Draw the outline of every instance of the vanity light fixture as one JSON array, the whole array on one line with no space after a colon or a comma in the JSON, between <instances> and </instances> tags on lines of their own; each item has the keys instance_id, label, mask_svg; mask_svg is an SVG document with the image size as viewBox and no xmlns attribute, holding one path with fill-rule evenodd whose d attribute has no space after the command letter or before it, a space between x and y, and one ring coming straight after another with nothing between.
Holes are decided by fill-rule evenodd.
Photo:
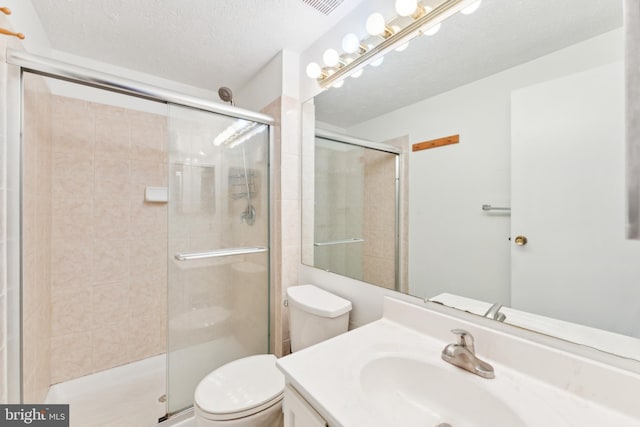
<instances>
[{"instance_id":1,"label":"vanity light fixture","mask_svg":"<svg viewBox=\"0 0 640 427\"><path fill-rule=\"evenodd\" d=\"M372 13L368 18L366 22L366 29L368 33L372 36L381 36L386 39L390 37L394 34L394 31L386 25L384 17L379 13Z\"/></svg>"},{"instance_id":2,"label":"vanity light fixture","mask_svg":"<svg viewBox=\"0 0 640 427\"><path fill-rule=\"evenodd\" d=\"M326 66L333 67L338 66L340 62L340 58L338 53L336 50L332 49L328 49L324 52L323 57L323 62L324 62Z\"/></svg>"},{"instance_id":3,"label":"vanity light fixture","mask_svg":"<svg viewBox=\"0 0 640 427\"><path fill-rule=\"evenodd\" d=\"M342 42L342 49L348 54L354 53L359 50L360 46L360 41L357 36L353 33L348 33L343 37Z\"/></svg>"},{"instance_id":4,"label":"vanity light fixture","mask_svg":"<svg viewBox=\"0 0 640 427\"><path fill-rule=\"evenodd\" d=\"M306 66L306 72L309 77L317 80L321 88L341 87L335 84L348 76L359 77L362 73L363 68L368 65L378 66L382 63L384 55L393 50L402 51L406 49L410 40L422 34L433 35L441 29L441 22L458 12L469 14L474 12L480 6L481 0L445 0L434 8L422 5L418 0L396 0L395 4L397 15L387 23L381 13L374 13L369 16L366 22L366 30L372 36L359 39L355 33L349 33L342 38L342 48L345 53L341 55L334 49L328 49L324 52L323 61L326 66L322 67L313 61ZM405 16L410 16L412 21L403 26L398 25L406 20ZM377 44L371 44L371 38L380 37L381 41Z\"/></svg>"},{"instance_id":5,"label":"vanity light fixture","mask_svg":"<svg viewBox=\"0 0 640 427\"><path fill-rule=\"evenodd\" d=\"M399 16L403 16L404 17L412 15L418 7L418 0L396 0L395 5L395 9Z\"/></svg>"}]
</instances>

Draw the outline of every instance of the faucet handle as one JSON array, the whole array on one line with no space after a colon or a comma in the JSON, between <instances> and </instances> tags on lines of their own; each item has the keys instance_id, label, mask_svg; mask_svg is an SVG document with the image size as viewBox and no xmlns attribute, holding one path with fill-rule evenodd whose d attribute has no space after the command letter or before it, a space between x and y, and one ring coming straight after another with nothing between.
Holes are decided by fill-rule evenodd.
<instances>
[{"instance_id":1,"label":"faucet handle","mask_svg":"<svg viewBox=\"0 0 640 427\"><path fill-rule=\"evenodd\" d=\"M466 348L473 354L475 354L474 342L474 338L468 331L461 329L453 329L450 331L457 336L457 341L458 345Z\"/></svg>"}]
</instances>

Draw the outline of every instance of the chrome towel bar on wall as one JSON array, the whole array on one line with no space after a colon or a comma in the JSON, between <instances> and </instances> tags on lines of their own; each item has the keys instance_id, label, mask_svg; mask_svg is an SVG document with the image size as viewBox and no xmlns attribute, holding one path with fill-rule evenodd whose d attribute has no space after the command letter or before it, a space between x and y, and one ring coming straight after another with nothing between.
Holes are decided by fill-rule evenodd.
<instances>
[{"instance_id":1,"label":"chrome towel bar on wall","mask_svg":"<svg viewBox=\"0 0 640 427\"><path fill-rule=\"evenodd\" d=\"M506 211L510 212L512 208L508 207L495 207L491 205L487 204L483 204L482 206L482 210L485 211Z\"/></svg>"}]
</instances>

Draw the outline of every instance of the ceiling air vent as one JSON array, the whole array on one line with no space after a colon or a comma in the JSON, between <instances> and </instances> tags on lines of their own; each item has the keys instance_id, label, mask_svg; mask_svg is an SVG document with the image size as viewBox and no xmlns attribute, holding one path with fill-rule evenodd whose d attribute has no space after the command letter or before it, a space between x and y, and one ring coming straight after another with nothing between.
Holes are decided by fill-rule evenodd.
<instances>
[{"instance_id":1,"label":"ceiling air vent","mask_svg":"<svg viewBox=\"0 0 640 427\"><path fill-rule=\"evenodd\" d=\"M322 13L328 15L336 9L344 0L301 0L306 4L312 7Z\"/></svg>"}]
</instances>

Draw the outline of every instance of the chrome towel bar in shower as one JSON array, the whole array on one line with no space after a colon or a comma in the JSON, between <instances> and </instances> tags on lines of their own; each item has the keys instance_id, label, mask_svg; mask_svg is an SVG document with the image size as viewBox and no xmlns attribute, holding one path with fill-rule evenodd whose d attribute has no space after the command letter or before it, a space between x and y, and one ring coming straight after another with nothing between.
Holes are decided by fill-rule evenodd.
<instances>
[{"instance_id":1,"label":"chrome towel bar in shower","mask_svg":"<svg viewBox=\"0 0 640 427\"><path fill-rule=\"evenodd\" d=\"M314 246L325 246L343 244L355 243L359 243L364 242L364 239L360 238L348 238L350 239L345 239L329 241L319 242L314 242Z\"/></svg>"},{"instance_id":2,"label":"chrome towel bar in shower","mask_svg":"<svg viewBox=\"0 0 640 427\"><path fill-rule=\"evenodd\" d=\"M258 253L267 252L268 249L265 247L242 247L240 248L222 249L218 250L203 252L183 253L179 253L175 254L175 259L180 261L184 261L201 259L240 255Z\"/></svg>"}]
</instances>

